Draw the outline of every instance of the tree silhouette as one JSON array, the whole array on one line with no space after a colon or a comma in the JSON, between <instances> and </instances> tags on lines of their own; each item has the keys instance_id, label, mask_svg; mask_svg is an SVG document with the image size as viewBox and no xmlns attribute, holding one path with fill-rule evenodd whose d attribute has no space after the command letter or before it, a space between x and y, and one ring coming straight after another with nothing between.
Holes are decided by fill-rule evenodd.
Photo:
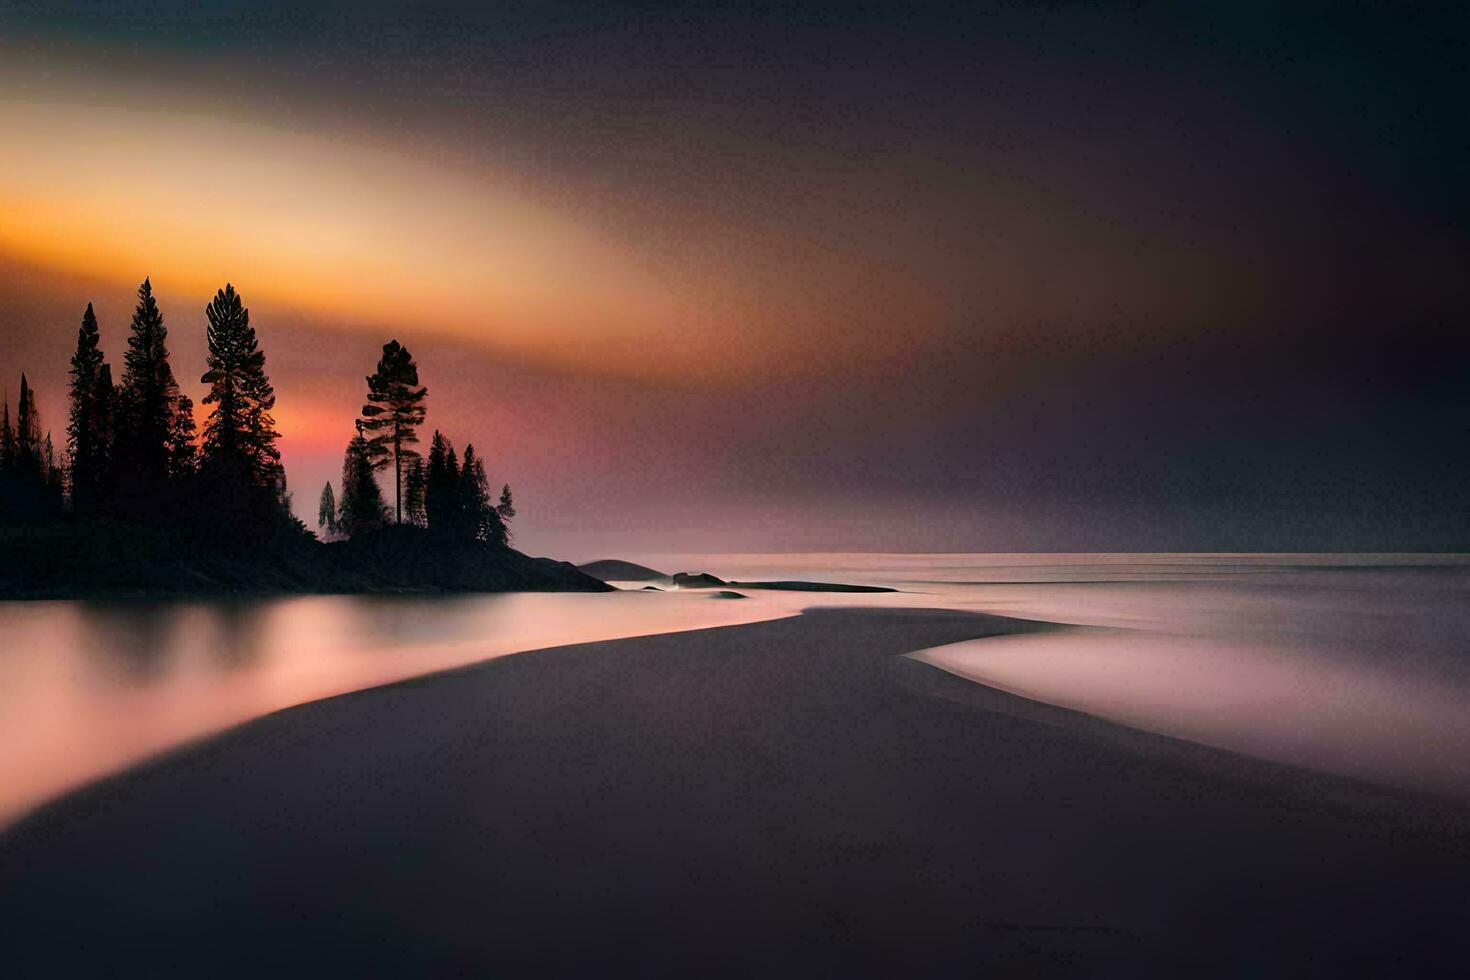
<instances>
[{"instance_id":1,"label":"tree silhouette","mask_svg":"<svg viewBox=\"0 0 1470 980\"><path fill-rule=\"evenodd\" d=\"M57 462L49 433L43 437L34 393L24 372L21 379L15 430L10 430L8 402L4 411L3 440L0 455L4 460L4 516L8 519L27 521L61 517L64 499L64 474Z\"/></svg>"},{"instance_id":2,"label":"tree silhouette","mask_svg":"<svg viewBox=\"0 0 1470 980\"><path fill-rule=\"evenodd\" d=\"M350 442L344 456L342 480L342 495L338 522L340 531L350 537L381 527L387 516L380 489L373 474L374 469L370 458L367 440L360 430Z\"/></svg>"},{"instance_id":3,"label":"tree silhouette","mask_svg":"<svg viewBox=\"0 0 1470 980\"><path fill-rule=\"evenodd\" d=\"M203 404L214 406L204 426L201 469L216 481L227 481L239 488L268 490L277 500L285 490L273 414L276 394L264 370L265 354L259 349L254 328L249 324L249 313L232 284L227 284L206 308L209 370L201 377L201 383L211 385Z\"/></svg>"},{"instance_id":4,"label":"tree silhouette","mask_svg":"<svg viewBox=\"0 0 1470 980\"><path fill-rule=\"evenodd\" d=\"M501 543L508 544L513 540L509 525L511 521L516 515L511 489L508 484L504 484L502 489L499 501L496 507L496 513L500 520L501 530Z\"/></svg>"},{"instance_id":5,"label":"tree silhouette","mask_svg":"<svg viewBox=\"0 0 1470 980\"><path fill-rule=\"evenodd\" d=\"M423 423L427 411L423 403L428 389L419 386L418 370L409 351L393 340L383 346L383 354L373 375L367 377L368 395L362 410L362 430L374 434L367 438L368 453L374 469L385 468L391 460L394 472L395 521L401 523L404 474L404 461L420 456L412 446L418 442L417 427Z\"/></svg>"},{"instance_id":6,"label":"tree silhouette","mask_svg":"<svg viewBox=\"0 0 1470 980\"><path fill-rule=\"evenodd\" d=\"M437 429L432 436L426 476L425 511L429 529L439 531L451 531L459 508L458 488L459 478L458 464L452 444Z\"/></svg>"},{"instance_id":7,"label":"tree silhouette","mask_svg":"<svg viewBox=\"0 0 1470 980\"><path fill-rule=\"evenodd\" d=\"M34 391L30 388L26 375L21 373L20 391L17 414L16 447L17 463L24 466L29 461L39 461L40 457L41 440L39 424L39 414L34 402Z\"/></svg>"},{"instance_id":8,"label":"tree silhouette","mask_svg":"<svg viewBox=\"0 0 1470 980\"><path fill-rule=\"evenodd\" d=\"M15 433L12 427L9 409L7 389L0 403L0 519L9 519L15 515L15 496L14 473L16 453Z\"/></svg>"},{"instance_id":9,"label":"tree silhouette","mask_svg":"<svg viewBox=\"0 0 1470 980\"><path fill-rule=\"evenodd\" d=\"M338 528L338 515L337 504L331 482L327 481L324 486L319 499L318 525L326 535L336 535Z\"/></svg>"},{"instance_id":10,"label":"tree silhouette","mask_svg":"<svg viewBox=\"0 0 1470 980\"><path fill-rule=\"evenodd\" d=\"M467 444L459 479L459 533L466 539L484 542L495 542L501 540L502 529L496 509L491 503L483 460L476 455L472 444Z\"/></svg>"},{"instance_id":11,"label":"tree silhouette","mask_svg":"<svg viewBox=\"0 0 1470 980\"><path fill-rule=\"evenodd\" d=\"M76 350L71 360L70 409L68 428L68 450L71 461L72 506L74 513L87 514L98 512L102 503L112 439L111 425L112 385L110 369L99 346L98 327L92 304L88 303L79 330Z\"/></svg>"},{"instance_id":12,"label":"tree silhouette","mask_svg":"<svg viewBox=\"0 0 1470 980\"><path fill-rule=\"evenodd\" d=\"M178 414L179 389L171 368L166 344L167 330L153 294L150 280L146 277L138 291L138 301L131 321L121 385L126 421L120 432L127 476L146 490L158 487L177 466L174 460L178 453L177 439L180 429Z\"/></svg>"},{"instance_id":13,"label":"tree silhouette","mask_svg":"<svg viewBox=\"0 0 1470 980\"><path fill-rule=\"evenodd\" d=\"M82 548L52 561L25 559L39 578L96 567L98 583L153 578L172 561L199 572L189 580L238 583L346 582L385 581L453 587L493 581L515 567L516 556L503 556L505 567L467 555L462 548L474 542L502 547L509 542L509 522L516 516L510 485L503 484L498 503L491 494L484 459L468 444L461 460L449 439L436 430L426 459L415 450L427 396L411 354L396 341L385 344L354 436L345 449L341 486L323 485L317 515L323 538L381 530L390 521L428 527L432 534L388 533L377 544L313 553L298 537L309 536L305 523L292 517L274 421L275 394L247 308L230 282L205 306L207 344L203 430L197 443L193 401L181 392L171 366L164 320L147 278L139 287L118 385L102 349L95 308L86 304L70 361L65 447L57 445L41 421L36 393L23 373L16 408L0 398L0 522L59 521L65 514L69 492L75 514L95 518L65 531L15 532L35 557L52 553L59 545ZM390 512L376 474L392 463L396 504ZM169 529L108 527L110 517L169 525Z\"/></svg>"}]
</instances>

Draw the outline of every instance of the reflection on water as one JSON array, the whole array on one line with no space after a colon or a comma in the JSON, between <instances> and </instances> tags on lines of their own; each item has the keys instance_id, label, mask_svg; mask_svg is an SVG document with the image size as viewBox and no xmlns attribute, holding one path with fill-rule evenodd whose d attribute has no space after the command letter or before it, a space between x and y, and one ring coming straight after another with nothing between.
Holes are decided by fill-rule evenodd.
<instances>
[{"instance_id":1,"label":"reflection on water","mask_svg":"<svg viewBox=\"0 0 1470 980\"><path fill-rule=\"evenodd\" d=\"M594 640L748 622L787 613L755 603L718 602L701 595L611 594L523 594L434 598L386 596L310 597L261 601L150 603L40 602L0 603L0 808L0 826L52 796L171 746L290 705L519 651Z\"/></svg>"},{"instance_id":2,"label":"reflection on water","mask_svg":"<svg viewBox=\"0 0 1470 980\"><path fill-rule=\"evenodd\" d=\"M801 579L895 586L905 591L889 594L749 592L746 601L716 601L701 593L526 594L424 598L390 596L310 597L252 602L110 603L64 602L0 603L0 826L50 797L164 749L283 707L514 652L593 640L750 622L798 613L809 606L871 606L967 609L1093 628L981 640L925 652L922 658L962 676L1141 727L1299 764L1470 797L1470 559L1452 556L966 555L824 555L626 555L664 571L702 570L745 581Z\"/></svg>"}]
</instances>

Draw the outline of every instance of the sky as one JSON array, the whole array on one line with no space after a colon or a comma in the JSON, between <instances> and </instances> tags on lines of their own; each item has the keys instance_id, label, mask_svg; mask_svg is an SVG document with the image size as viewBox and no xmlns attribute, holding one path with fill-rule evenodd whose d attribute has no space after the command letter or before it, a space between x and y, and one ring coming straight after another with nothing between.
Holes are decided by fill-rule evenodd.
<instances>
[{"instance_id":1,"label":"sky","mask_svg":"<svg viewBox=\"0 0 1470 980\"><path fill-rule=\"evenodd\" d=\"M63 430L65 372L83 307L93 301L116 371L137 284L150 275L169 327L175 372L199 401L206 302L228 280L246 299L277 389L283 454L298 513L312 522L322 482L335 478L381 344L396 337L416 355L429 395L428 426L485 455L492 481L515 487L523 549L575 559L654 551L1470 550L1470 184L1466 15L1394 5L1066 3L981 5L537 3L465 7L398 4L0 4L0 373L12 399L25 370L50 427Z\"/></svg>"}]
</instances>

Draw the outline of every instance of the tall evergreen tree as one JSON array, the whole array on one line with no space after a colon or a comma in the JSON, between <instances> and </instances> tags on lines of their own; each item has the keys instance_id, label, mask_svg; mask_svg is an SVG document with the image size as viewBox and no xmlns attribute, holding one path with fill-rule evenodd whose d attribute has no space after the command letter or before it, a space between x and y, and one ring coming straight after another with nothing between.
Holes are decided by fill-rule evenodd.
<instances>
[{"instance_id":1,"label":"tall evergreen tree","mask_svg":"<svg viewBox=\"0 0 1470 980\"><path fill-rule=\"evenodd\" d=\"M43 438L34 392L29 385L27 377L22 373L16 425L7 470L5 512L7 517L22 520L46 519L60 516L63 500L63 472L56 460L49 433Z\"/></svg>"},{"instance_id":2,"label":"tall evergreen tree","mask_svg":"<svg viewBox=\"0 0 1470 980\"><path fill-rule=\"evenodd\" d=\"M318 527L327 535L335 535L338 529L338 513L336 500L331 482L327 481L324 486L319 500Z\"/></svg>"},{"instance_id":3,"label":"tall evergreen tree","mask_svg":"<svg viewBox=\"0 0 1470 980\"><path fill-rule=\"evenodd\" d=\"M432 436L426 476L425 499L426 518L430 529L438 531L451 531L459 508L458 488L459 478L458 464L452 444L437 429Z\"/></svg>"},{"instance_id":4,"label":"tall evergreen tree","mask_svg":"<svg viewBox=\"0 0 1470 980\"><path fill-rule=\"evenodd\" d=\"M4 395L4 399L0 403L0 469L9 472L15 464L16 446L16 438L11 422L8 404L8 389Z\"/></svg>"},{"instance_id":5,"label":"tall evergreen tree","mask_svg":"<svg viewBox=\"0 0 1470 980\"><path fill-rule=\"evenodd\" d=\"M41 446L39 415L34 399L34 391L30 388L26 375L21 373L15 441L16 465L21 466L33 466L39 470Z\"/></svg>"},{"instance_id":6,"label":"tall evergreen tree","mask_svg":"<svg viewBox=\"0 0 1470 980\"><path fill-rule=\"evenodd\" d=\"M387 516L380 489L374 476L366 438L359 431L350 442L344 456L339 522L339 530L350 537L382 526Z\"/></svg>"},{"instance_id":7,"label":"tall evergreen tree","mask_svg":"<svg viewBox=\"0 0 1470 980\"><path fill-rule=\"evenodd\" d=\"M214 406L205 424L201 455L201 468L238 485L267 489L278 495L283 491L279 449L273 416L276 395L264 369L265 355L258 347L257 338L239 294L228 283L206 308L209 369L200 379L211 388L203 403Z\"/></svg>"},{"instance_id":8,"label":"tall evergreen tree","mask_svg":"<svg viewBox=\"0 0 1470 980\"><path fill-rule=\"evenodd\" d=\"M418 369L408 349L393 340L383 346L383 354L373 375L367 377L368 395L362 410L364 432L373 433L366 441L374 469L386 468L391 462L394 473L395 521L402 522L402 498L405 462L420 456L411 446L418 443L417 427L423 423L427 411L423 403L428 389L419 386Z\"/></svg>"},{"instance_id":9,"label":"tall evergreen tree","mask_svg":"<svg viewBox=\"0 0 1470 980\"><path fill-rule=\"evenodd\" d=\"M16 478L16 441L9 410L7 388L0 403L0 520L11 520L19 517L18 488Z\"/></svg>"},{"instance_id":10,"label":"tall evergreen tree","mask_svg":"<svg viewBox=\"0 0 1470 980\"><path fill-rule=\"evenodd\" d=\"M510 522L516 515L511 488L505 483L495 510L499 518L501 535L499 543L510 544L512 540L512 535L510 529Z\"/></svg>"},{"instance_id":11,"label":"tall evergreen tree","mask_svg":"<svg viewBox=\"0 0 1470 980\"><path fill-rule=\"evenodd\" d=\"M106 470L111 444L111 374L99 345L98 327L92 304L88 303L82 319L76 349L71 361L70 412L68 427L68 450L71 461L72 507L79 515L98 511L105 488Z\"/></svg>"},{"instance_id":12,"label":"tall evergreen tree","mask_svg":"<svg viewBox=\"0 0 1470 980\"><path fill-rule=\"evenodd\" d=\"M120 388L127 423L119 427L120 464L137 495L131 504L146 507L145 499L170 476L192 468L191 436L193 427L192 412L181 411L179 387L170 366L163 318L154 298L150 280L145 278L138 291L138 302L132 318Z\"/></svg>"},{"instance_id":13,"label":"tall evergreen tree","mask_svg":"<svg viewBox=\"0 0 1470 980\"><path fill-rule=\"evenodd\" d=\"M466 539L484 542L499 541L501 531L499 518L491 501L483 461L475 453L472 444L467 444L459 477L459 506L460 534Z\"/></svg>"}]
</instances>

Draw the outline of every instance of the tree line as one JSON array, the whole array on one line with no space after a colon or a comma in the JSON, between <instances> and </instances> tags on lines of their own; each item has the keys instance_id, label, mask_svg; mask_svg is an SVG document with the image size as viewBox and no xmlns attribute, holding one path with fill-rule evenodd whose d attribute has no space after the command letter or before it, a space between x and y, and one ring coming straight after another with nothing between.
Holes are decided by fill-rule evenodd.
<instances>
[{"instance_id":1,"label":"tree line","mask_svg":"<svg viewBox=\"0 0 1470 980\"><path fill-rule=\"evenodd\" d=\"M515 513L511 488L503 484L498 502L492 500L483 460L476 455L473 445L468 443L461 463L451 442L437 430L433 432L427 463L415 446L419 444L418 428L424 423L427 389L420 385L417 366L408 350L394 340L385 345L375 373L366 377L368 396L356 425L357 431L344 452L340 499L328 481L319 499L318 525L327 536L352 536L377 530L390 523L420 526L455 538L507 546L511 539L509 524ZM374 473L391 468L394 495L391 513Z\"/></svg>"},{"instance_id":2,"label":"tree line","mask_svg":"<svg viewBox=\"0 0 1470 980\"><path fill-rule=\"evenodd\" d=\"M207 350L203 405L210 409L197 433L192 400L181 391L170 363L164 319L145 277L131 321L121 378L116 382L100 345L97 319L90 302L83 314L71 363L66 443L59 451L43 427L27 377L22 373L14 424L7 395L0 403L0 519L12 522L41 522L77 518L114 519L248 531L305 526L293 518L274 417L276 395L265 368L265 357L240 294L228 283L205 308ZM435 430L427 462L415 448L426 416L426 392L411 353L395 340L384 345L344 457L340 500L329 481L322 491L318 522L324 537L351 537L398 525L416 525L456 539L503 546L510 542L509 523L515 514L509 485L492 501L483 461L468 444L461 462L449 440ZM391 512L376 476L390 469L393 489Z\"/></svg>"}]
</instances>

